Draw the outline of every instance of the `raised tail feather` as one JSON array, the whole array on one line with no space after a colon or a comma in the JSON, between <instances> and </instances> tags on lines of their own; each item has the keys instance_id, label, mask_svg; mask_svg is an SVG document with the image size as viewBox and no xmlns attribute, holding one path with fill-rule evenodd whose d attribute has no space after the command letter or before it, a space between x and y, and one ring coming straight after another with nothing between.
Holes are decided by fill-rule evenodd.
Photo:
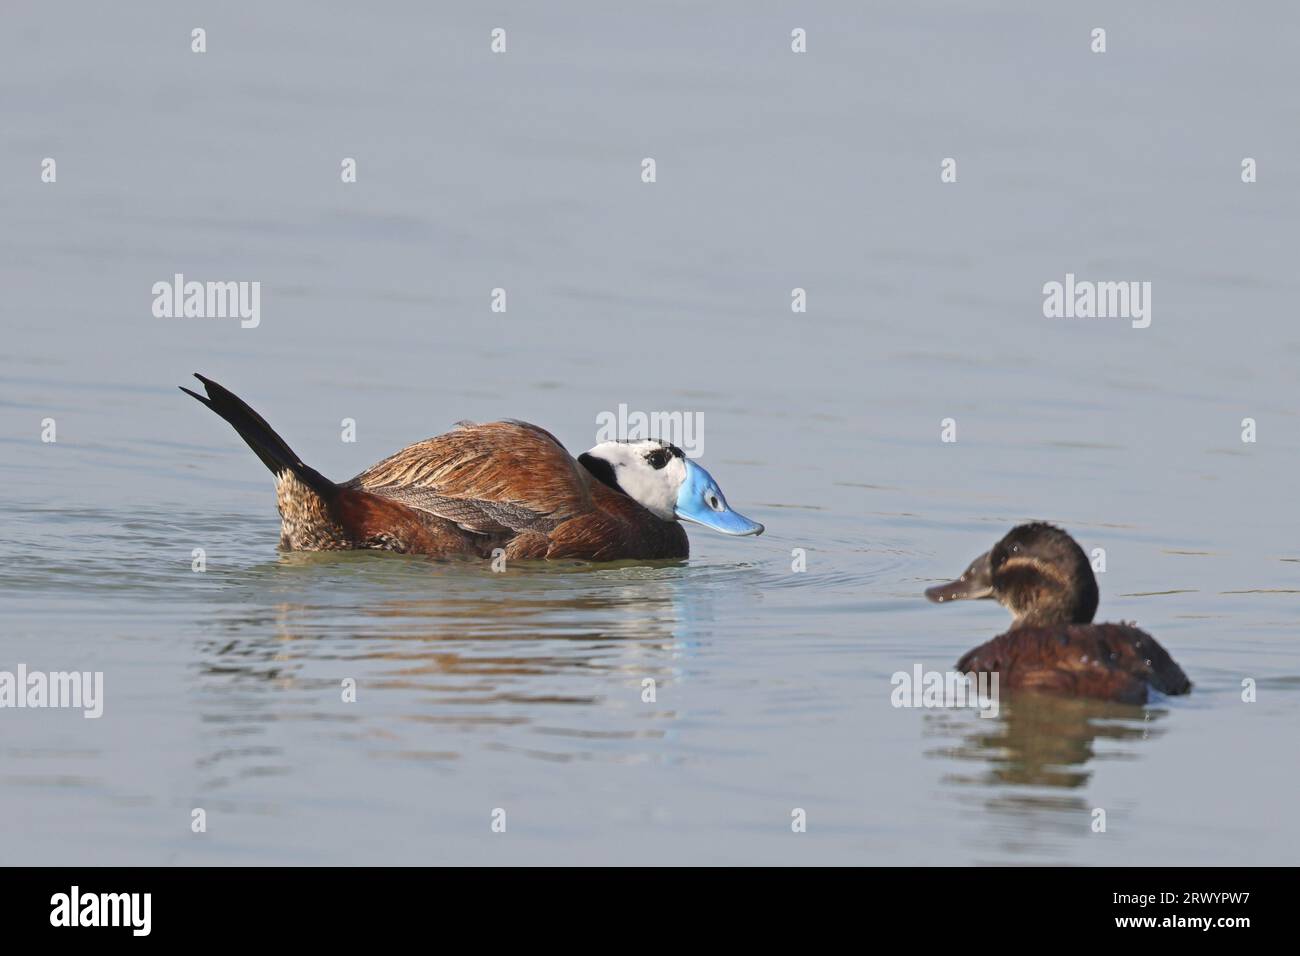
<instances>
[{"instance_id":1,"label":"raised tail feather","mask_svg":"<svg viewBox=\"0 0 1300 956\"><path fill-rule=\"evenodd\" d=\"M195 377L203 384L207 393L206 397L184 387L180 389L203 403L232 425L241 437L276 477L287 471L291 472L326 501L332 500L338 491L337 485L303 462L261 416L242 400L221 385L195 372Z\"/></svg>"}]
</instances>

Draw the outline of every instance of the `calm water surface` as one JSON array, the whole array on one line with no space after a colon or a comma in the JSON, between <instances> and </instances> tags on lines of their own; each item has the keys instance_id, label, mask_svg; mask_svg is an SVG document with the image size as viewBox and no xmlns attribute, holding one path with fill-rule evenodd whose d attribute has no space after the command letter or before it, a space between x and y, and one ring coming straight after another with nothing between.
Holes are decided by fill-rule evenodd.
<instances>
[{"instance_id":1,"label":"calm water surface","mask_svg":"<svg viewBox=\"0 0 1300 956\"><path fill-rule=\"evenodd\" d=\"M1300 557L1294 487L1300 452L1297 236L1296 7L1280 3L1247 14L1214 4L1101 5L1083 18L1028 3L871 5L667 4L619 11L595 4L383 9L300 3L198 13L166 4L10 5L0 35L0 281L5 289L0 367L0 668L104 671L105 715L6 709L0 718L0 859L7 863L1298 863ZM271 478L228 427L174 389L198 369L243 394L313 466L339 479L460 419L524 418L550 428L575 453L595 443L596 415L619 407L702 413L704 461L736 507L769 527L757 540L693 532L690 561L656 566L482 566L385 555L279 555ZM934 607L920 596L1027 517L1056 520L1106 556L1101 618L1137 620L1168 647L1195 683L1193 695L1138 709L1064 701L1011 703L999 716L890 706L893 672L945 667L1007 623L991 603ZM1065 275L1153 282L1153 323L1043 319L1040 288ZM150 286L173 275L262 282L262 323L153 318ZM1088 29L1108 25L1111 52L1088 54ZM487 53L490 28L509 29L509 54ZM1259 183L1239 182L1241 156L1258 159ZM959 159L958 183L938 184L944 156ZM788 52L792 27L808 29L809 53ZM209 52L188 52L194 25L207 27ZM358 183L339 183L343 156L358 159ZM657 158L658 183L640 183L642 157ZM790 313L791 288L808 290L808 313ZM508 313L489 311L492 288L508 289ZM58 183L39 182L44 156L57 158ZM1242 418L1257 420L1259 441L1240 442ZM190 832L192 808L207 810L207 833ZM952 417L959 441L939 442L940 420ZM58 443L41 443L42 419L56 419ZM807 811L807 833L791 833L791 809ZM492 809L506 809L507 833L490 832ZM357 442L340 442L341 419L357 421Z\"/></svg>"}]
</instances>

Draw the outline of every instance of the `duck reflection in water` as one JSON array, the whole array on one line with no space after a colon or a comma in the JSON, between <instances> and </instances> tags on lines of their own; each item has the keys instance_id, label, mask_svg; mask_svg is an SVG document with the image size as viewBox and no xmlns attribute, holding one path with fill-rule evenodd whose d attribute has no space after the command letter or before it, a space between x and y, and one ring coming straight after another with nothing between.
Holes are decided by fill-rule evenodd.
<instances>
[{"instance_id":1,"label":"duck reflection in water","mask_svg":"<svg viewBox=\"0 0 1300 956\"><path fill-rule=\"evenodd\" d=\"M678 679L713 608L709 592L689 587L691 570L679 562L632 566L512 566L508 574L485 573L482 562L456 563L380 555L359 561L328 554L289 554L246 573L252 577L224 595L229 611L216 614L200 654L210 724L246 734L268 732L275 721L291 717L319 721L323 731L365 741L378 755L455 758L485 746L550 760L584 758L647 759L671 727L677 712L661 700L642 707L647 679L659 690ZM354 678L357 698L367 697L365 708L338 707L344 677ZM267 594L296 597L267 604Z\"/></svg>"},{"instance_id":2,"label":"duck reflection in water","mask_svg":"<svg viewBox=\"0 0 1300 956\"><path fill-rule=\"evenodd\" d=\"M1023 692L1004 702L998 718L987 720L950 713L927 714L926 736L961 739L957 744L928 752L933 756L977 765L979 772L955 773L948 777L949 782L989 786L1012 785L1075 789L1085 786L1093 773L1089 766L1095 760L1136 758L1139 743L1162 733L1156 724L1166 716L1164 710L1089 699L1070 699L1054 695Z\"/></svg>"}]
</instances>

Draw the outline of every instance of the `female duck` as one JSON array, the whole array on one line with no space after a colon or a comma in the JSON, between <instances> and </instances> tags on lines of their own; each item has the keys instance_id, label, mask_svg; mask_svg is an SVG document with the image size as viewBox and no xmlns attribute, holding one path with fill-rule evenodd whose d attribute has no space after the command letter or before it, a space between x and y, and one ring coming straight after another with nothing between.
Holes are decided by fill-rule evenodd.
<instances>
[{"instance_id":1,"label":"female duck","mask_svg":"<svg viewBox=\"0 0 1300 956\"><path fill-rule=\"evenodd\" d=\"M463 423L449 433L406 447L347 482L335 483L305 464L254 410L223 386L197 374L208 395L181 388L229 422L276 477L278 505L282 520L280 548L303 551L373 549L444 556L489 556L500 547L508 559L555 558L597 560L686 558L689 542L679 520L688 520L731 535L761 534L764 527L731 510L714 479L676 447L659 441L603 442L575 459L545 430L523 422Z\"/></svg>"},{"instance_id":2,"label":"female duck","mask_svg":"<svg viewBox=\"0 0 1300 956\"><path fill-rule=\"evenodd\" d=\"M1152 690L1169 695L1186 694L1192 686L1181 669L1154 638L1131 624L1092 624L1100 593L1086 554L1065 531L1045 523L1030 523L1016 527L989 551L977 558L958 580L926 589L926 598L937 603L961 599L993 598L1013 613L1012 629L964 655L956 667L962 673L998 672L1001 687L1145 704Z\"/></svg>"}]
</instances>

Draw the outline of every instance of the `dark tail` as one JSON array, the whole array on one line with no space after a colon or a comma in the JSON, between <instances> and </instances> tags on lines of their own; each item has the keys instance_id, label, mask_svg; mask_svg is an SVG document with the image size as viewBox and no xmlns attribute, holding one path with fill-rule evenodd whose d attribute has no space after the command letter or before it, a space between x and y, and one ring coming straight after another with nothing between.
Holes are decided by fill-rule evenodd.
<instances>
[{"instance_id":1,"label":"dark tail","mask_svg":"<svg viewBox=\"0 0 1300 956\"><path fill-rule=\"evenodd\" d=\"M210 408L234 427L241 437L273 474L278 476L288 470L328 502L337 493L337 485L304 463L262 417L243 401L221 385L195 372L195 376L204 386L207 393L206 397L184 387L180 389Z\"/></svg>"}]
</instances>

